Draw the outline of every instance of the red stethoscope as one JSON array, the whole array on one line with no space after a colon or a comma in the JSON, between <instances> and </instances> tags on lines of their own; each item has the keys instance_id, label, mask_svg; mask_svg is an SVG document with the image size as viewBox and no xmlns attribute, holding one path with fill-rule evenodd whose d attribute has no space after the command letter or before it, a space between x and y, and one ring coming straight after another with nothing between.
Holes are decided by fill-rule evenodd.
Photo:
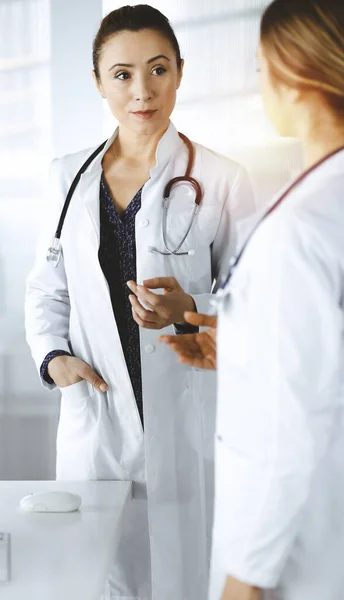
<instances>
[{"instance_id":1,"label":"red stethoscope","mask_svg":"<svg viewBox=\"0 0 344 600\"><path fill-rule=\"evenodd\" d=\"M318 167L338 153L344 150L344 145L324 157L300 175L287 189L265 213L254 227L248 238L245 242L237 255L230 260L228 273L222 278L221 284L218 289L215 296L220 300L225 294L225 289L230 281L236 268L241 260L245 250L257 229L268 216L272 214L291 192L296 187L311 173L313 173Z\"/></svg>"},{"instance_id":2,"label":"red stethoscope","mask_svg":"<svg viewBox=\"0 0 344 600\"><path fill-rule=\"evenodd\" d=\"M188 148L188 165L184 176L175 177L166 185L164 190L162 222L162 236L165 250L161 251L154 247L149 247L148 250L153 253L164 255L182 256L195 254L193 250L178 252L188 237L203 197L203 193L199 182L190 175L194 165L194 150L193 145L189 139L184 135L180 133L178 134ZM174 249L171 249L167 241L167 218L171 191L174 185L182 183L191 186L195 195L193 212L187 228L181 240ZM104 148L108 140L106 140L88 157L76 175L70 187L63 206L52 246L47 250L46 260L52 263L55 268L58 264L62 253L62 248L60 240L63 226L71 200L81 177L91 163Z\"/></svg>"}]
</instances>

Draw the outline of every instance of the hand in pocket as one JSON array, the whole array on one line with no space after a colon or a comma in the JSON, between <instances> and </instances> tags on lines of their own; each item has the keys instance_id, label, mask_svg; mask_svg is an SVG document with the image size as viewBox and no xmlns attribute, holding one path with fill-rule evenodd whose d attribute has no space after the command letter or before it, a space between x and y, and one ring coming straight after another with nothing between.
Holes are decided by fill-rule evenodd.
<instances>
[{"instance_id":1,"label":"hand in pocket","mask_svg":"<svg viewBox=\"0 0 344 600\"><path fill-rule=\"evenodd\" d=\"M88 381L92 386L102 392L107 391L108 386L104 380L86 363L80 359L72 356L63 355L53 358L48 365L48 373L51 378L58 387L63 388L74 384L84 380Z\"/></svg>"}]
</instances>

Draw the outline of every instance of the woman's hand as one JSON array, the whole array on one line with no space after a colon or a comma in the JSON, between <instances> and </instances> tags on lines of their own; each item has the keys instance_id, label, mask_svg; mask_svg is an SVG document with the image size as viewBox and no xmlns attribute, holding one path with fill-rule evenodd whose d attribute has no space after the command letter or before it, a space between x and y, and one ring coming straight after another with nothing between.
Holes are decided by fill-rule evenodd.
<instances>
[{"instance_id":1,"label":"woman's hand","mask_svg":"<svg viewBox=\"0 0 344 600\"><path fill-rule=\"evenodd\" d=\"M179 362L198 368L216 370L216 337L217 317L188 312L184 314L186 322L198 327L211 327L207 331L200 333L188 334L169 336L161 336L160 341L166 343L179 355Z\"/></svg>"},{"instance_id":2,"label":"woman's hand","mask_svg":"<svg viewBox=\"0 0 344 600\"><path fill-rule=\"evenodd\" d=\"M195 310L195 304L193 298L184 292L176 279L172 277L162 277L143 281L143 285L139 285L132 281L127 282L128 287L134 293L129 298L132 308L133 318L138 325L144 328L158 330L174 323L179 324L184 324L184 312ZM164 289L164 294L157 294L151 291L151 289ZM146 307L142 306L142 302Z\"/></svg>"},{"instance_id":3,"label":"woman's hand","mask_svg":"<svg viewBox=\"0 0 344 600\"><path fill-rule=\"evenodd\" d=\"M49 375L56 385L61 388L69 386L81 381L84 380L88 381L92 386L102 392L106 391L108 387L104 380L85 362L78 358L66 355L54 357L49 363L47 369Z\"/></svg>"}]
</instances>

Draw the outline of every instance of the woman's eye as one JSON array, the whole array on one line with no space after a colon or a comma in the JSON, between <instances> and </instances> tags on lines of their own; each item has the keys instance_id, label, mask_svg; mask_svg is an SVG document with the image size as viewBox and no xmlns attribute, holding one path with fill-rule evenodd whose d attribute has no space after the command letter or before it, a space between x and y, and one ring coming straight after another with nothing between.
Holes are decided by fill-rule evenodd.
<instances>
[{"instance_id":1,"label":"woman's eye","mask_svg":"<svg viewBox=\"0 0 344 600\"><path fill-rule=\"evenodd\" d=\"M166 69L165 68L160 66L161 67L155 67L157 68L153 69L152 73L157 75L160 76L158 75L163 75L166 71Z\"/></svg>"},{"instance_id":2,"label":"woman's eye","mask_svg":"<svg viewBox=\"0 0 344 600\"><path fill-rule=\"evenodd\" d=\"M125 80L129 78L130 76L128 72L119 72L121 73L117 73L115 76L116 79Z\"/></svg>"}]
</instances>

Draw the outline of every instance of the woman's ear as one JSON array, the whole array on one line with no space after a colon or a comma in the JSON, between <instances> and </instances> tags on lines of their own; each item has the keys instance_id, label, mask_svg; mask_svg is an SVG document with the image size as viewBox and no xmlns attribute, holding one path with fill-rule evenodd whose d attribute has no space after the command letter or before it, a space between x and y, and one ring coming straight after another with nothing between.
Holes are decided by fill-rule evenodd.
<instances>
[{"instance_id":1,"label":"woman's ear","mask_svg":"<svg viewBox=\"0 0 344 600\"><path fill-rule=\"evenodd\" d=\"M184 65L185 63L183 58L181 61L181 65L179 70L178 71L177 85L177 89L179 89L182 80L183 74Z\"/></svg>"},{"instance_id":2,"label":"woman's ear","mask_svg":"<svg viewBox=\"0 0 344 600\"><path fill-rule=\"evenodd\" d=\"M105 99L106 97L104 94L102 86L100 81L97 77L94 70L92 70L92 76L95 83L97 89L102 98Z\"/></svg>"}]
</instances>

